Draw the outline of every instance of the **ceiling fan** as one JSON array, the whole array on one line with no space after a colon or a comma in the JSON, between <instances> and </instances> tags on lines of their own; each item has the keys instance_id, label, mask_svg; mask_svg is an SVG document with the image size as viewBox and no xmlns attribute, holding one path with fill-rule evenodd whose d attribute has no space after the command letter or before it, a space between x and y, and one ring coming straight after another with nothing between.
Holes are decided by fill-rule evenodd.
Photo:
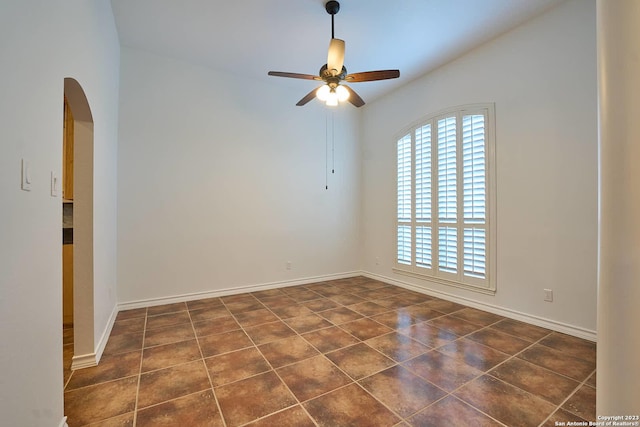
<instances>
[{"instance_id":1,"label":"ceiling fan","mask_svg":"<svg viewBox=\"0 0 640 427\"><path fill-rule=\"evenodd\" d=\"M269 71L268 75L273 76L322 81L324 84L308 93L295 105L303 106L315 97L325 102L327 106L337 106L339 102L348 101L356 107L360 107L366 103L354 90L341 82L353 83L399 78L400 70L385 70L371 71L348 74L344 64L345 41L334 37L334 16L338 13L340 6L339 1L331 0L325 3L325 10L331 15L332 29L327 61L321 68L318 76L307 74L273 71Z\"/></svg>"}]
</instances>

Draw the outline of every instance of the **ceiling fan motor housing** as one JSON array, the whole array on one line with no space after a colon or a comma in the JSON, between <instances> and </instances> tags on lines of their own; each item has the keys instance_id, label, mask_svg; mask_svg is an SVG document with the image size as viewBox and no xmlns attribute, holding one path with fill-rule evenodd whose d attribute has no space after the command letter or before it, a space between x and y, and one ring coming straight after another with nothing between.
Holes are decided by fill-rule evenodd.
<instances>
[{"instance_id":1,"label":"ceiling fan motor housing","mask_svg":"<svg viewBox=\"0 0 640 427\"><path fill-rule=\"evenodd\" d=\"M328 14L334 15L337 14L340 8L340 6L339 2L334 0L330 0L325 4L325 8Z\"/></svg>"}]
</instances>

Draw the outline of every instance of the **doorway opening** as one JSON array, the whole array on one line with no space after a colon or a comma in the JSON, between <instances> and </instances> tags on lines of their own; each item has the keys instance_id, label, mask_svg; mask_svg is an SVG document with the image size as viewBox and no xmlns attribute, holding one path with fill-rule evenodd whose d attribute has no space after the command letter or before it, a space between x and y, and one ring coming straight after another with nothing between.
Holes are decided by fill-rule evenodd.
<instances>
[{"instance_id":1,"label":"doorway opening","mask_svg":"<svg viewBox=\"0 0 640 427\"><path fill-rule=\"evenodd\" d=\"M64 385L65 387L74 369L95 365L94 319L93 296L94 291L93 272L93 172L94 131L92 113L84 91L79 83L73 78L64 78L63 114L63 128L62 210L63 236L63 320L63 337Z\"/></svg>"}]
</instances>

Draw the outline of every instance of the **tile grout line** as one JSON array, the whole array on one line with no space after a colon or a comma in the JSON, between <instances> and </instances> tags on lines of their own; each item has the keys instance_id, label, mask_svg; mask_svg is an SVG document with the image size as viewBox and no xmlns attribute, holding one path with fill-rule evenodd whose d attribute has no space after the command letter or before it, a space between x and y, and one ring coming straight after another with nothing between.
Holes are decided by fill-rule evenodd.
<instances>
[{"instance_id":1,"label":"tile grout line","mask_svg":"<svg viewBox=\"0 0 640 427\"><path fill-rule=\"evenodd\" d=\"M138 408L138 404L140 389L143 362L144 358L144 345L146 334L146 330L148 317L148 308L146 308L145 313L144 329L143 330L141 347L140 360L140 364L137 377L136 394L133 417L133 427L136 427L137 423Z\"/></svg>"},{"instance_id":2,"label":"tile grout line","mask_svg":"<svg viewBox=\"0 0 640 427\"><path fill-rule=\"evenodd\" d=\"M187 307L187 312L192 330L193 330L194 335L205 371L211 387L211 392L213 397L216 404L217 409L223 424L223 427L227 427L227 424L223 414L222 409L218 400L213 384L209 370L207 366L202 348L200 344L198 333L195 329L194 322L191 316L191 310L189 310L188 304L184 303Z\"/></svg>"}]
</instances>

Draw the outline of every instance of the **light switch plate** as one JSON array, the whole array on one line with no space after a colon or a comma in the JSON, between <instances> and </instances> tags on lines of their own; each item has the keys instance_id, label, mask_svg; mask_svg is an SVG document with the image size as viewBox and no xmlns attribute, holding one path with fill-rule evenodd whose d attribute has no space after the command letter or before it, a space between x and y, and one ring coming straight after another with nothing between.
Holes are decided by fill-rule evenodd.
<instances>
[{"instance_id":1,"label":"light switch plate","mask_svg":"<svg viewBox=\"0 0 640 427\"><path fill-rule=\"evenodd\" d=\"M31 171L30 162L23 157L21 167L21 189L25 191L31 191Z\"/></svg>"},{"instance_id":2,"label":"light switch plate","mask_svg":"<svg viewBox=\"0 0 640 427\"><path fill-rule=\"evenodd\" d=\"M53 171L51 171L51 183L50 181L51 189L51 196L53 197L57 197L58 195L59 181L57 174Z\"/></svg>"}]
</instances>

